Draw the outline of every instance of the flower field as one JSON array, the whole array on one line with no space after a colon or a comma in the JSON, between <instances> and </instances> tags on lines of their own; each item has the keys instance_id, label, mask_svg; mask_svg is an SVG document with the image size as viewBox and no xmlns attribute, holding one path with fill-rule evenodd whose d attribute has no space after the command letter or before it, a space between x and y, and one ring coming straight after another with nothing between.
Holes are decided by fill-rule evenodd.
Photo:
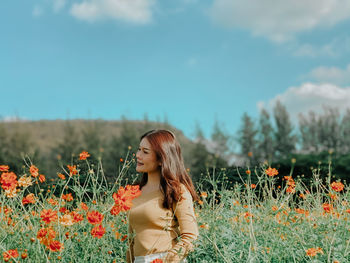
<instances>
[{"instance_id":1,"label":"flower field","mask_svg":"<svg viewBox=\"0 0 350 263\"><path fill-rule=\"evenodd\" d=\"M309 182L305 182L303 178L292 174L279 174L278 170L265 164L255 170L239 169L242 182L231 187L226 180L225 169L208 171L203 177L203 182L196 185L201 201L194 203L200 234L195 244L195 249L188 257L188 262L350 262L350 229L349 220L350 216L349 189L345 182L338 182L331 176L331 171L322 171L318 168L310 170L314 178ZM104 176L101 161L96 165L90 164L88 152L82 152L74 163L63 166L56 179L48 182L37 166L26 159L22 174L14 174L6 164L0 164L1 182L0 238L1 260L8 262L125 262L125 255L128 244L127 225L127 212L132 205L132 200L140 194L139 188L130 184L121 185L127 169L132 169L134 164L133 155L121 160L122 165L114 183L108 183Z\"/></svg>"}]
</instances>

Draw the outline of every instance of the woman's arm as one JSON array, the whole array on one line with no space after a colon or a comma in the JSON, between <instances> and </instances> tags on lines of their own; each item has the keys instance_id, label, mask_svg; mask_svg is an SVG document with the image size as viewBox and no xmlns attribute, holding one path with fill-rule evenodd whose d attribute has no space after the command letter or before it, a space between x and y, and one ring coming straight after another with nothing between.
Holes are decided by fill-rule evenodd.
<instances>
[{"instance_id":1,"label":"woman's arm","mask_svg":"<svg viewBox=\"0 0 350 263\"><path fill-rule=\"evenodd\" d=\"M133 245L134 247L133 231L130 225L130 221L129 223L128 230L128 249L126 253L126 259L127 263L132 263L134 260Z\"/></svg>"},{"instance_id":2,"label":"woman's arm","mask_svg":"<svg viewBox=\"0 0 350 263\"><path fill-rule=\"evenodd\" d=\"M181 261L192 249L193 251L193 246L192 242L197 239L198 235L198 228L193 208L193 204L192 197L190 193L185 186L182 186L182 199L178 202L174 208L174 213L178 221L180 230L180 236L181 240L177 243L169 250L166 258L166 262L176 263Z\"/></svg>"}]
</instances>

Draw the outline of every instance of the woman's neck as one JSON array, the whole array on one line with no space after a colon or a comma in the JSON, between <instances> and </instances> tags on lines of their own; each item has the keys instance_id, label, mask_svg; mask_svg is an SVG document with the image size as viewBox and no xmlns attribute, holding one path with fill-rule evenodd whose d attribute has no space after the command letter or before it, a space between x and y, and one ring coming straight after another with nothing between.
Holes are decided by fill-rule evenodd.
<instances>
[{"instance_id":1,"label":"woman's neck","mask_svg":"<svg viewBox=\"0 0 350 263\"><path fill-rule=\"evenodd\" d=\"M146 182L147 187L154 188L159 188L161 175L159 170L154 172L149 172L148 175L147 184Z\"/></svg>"}]
</instances>

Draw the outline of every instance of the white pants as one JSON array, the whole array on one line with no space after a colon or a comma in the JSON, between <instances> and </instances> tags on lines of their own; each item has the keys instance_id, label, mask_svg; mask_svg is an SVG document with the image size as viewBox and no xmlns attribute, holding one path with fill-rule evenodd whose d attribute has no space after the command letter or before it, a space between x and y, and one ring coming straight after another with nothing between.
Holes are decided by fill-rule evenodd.
<instances>
[{"instance_id":1,"label":"white pants","mask_svg":"<svg viewBox=\"0 0 350 263\"><path fill-rule=\"evenodd\" d=\"M164 253L149 254L151 255L141 256L136 256L134 262L135 263L150 263L154 260L156 259L160 259L164 260L167 254L167 252L162 252ZM185 258L182 262L185 263L187 262Z\"/></svg>"}]
</instances>

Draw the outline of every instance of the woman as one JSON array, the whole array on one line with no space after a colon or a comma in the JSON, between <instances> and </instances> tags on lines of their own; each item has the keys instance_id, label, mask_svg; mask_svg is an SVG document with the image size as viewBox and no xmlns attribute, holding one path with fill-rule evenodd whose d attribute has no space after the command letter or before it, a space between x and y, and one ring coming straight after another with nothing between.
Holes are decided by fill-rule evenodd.
<instances>
[{"instance_id":1,"label":"woman","mask_svg":"<svg viewBox=\"0 0 350 263\"><path fill-rule=\"evenodd\" d=\"M185 169L180 147L173 133L166 130L153 130L148 132L141 137L140 145L136 155L137 163L136 171L143 174L139 184L142 194L133 200L133 205L129 213L129 248L127 254L127 263L149 263L157 259L161 259L165 262L177 263L186 261L185 257L193 248L192 242L198 237L198 229L193 208L193 200L198 200L193 184Z\"/></svg>"}]
</instances>

